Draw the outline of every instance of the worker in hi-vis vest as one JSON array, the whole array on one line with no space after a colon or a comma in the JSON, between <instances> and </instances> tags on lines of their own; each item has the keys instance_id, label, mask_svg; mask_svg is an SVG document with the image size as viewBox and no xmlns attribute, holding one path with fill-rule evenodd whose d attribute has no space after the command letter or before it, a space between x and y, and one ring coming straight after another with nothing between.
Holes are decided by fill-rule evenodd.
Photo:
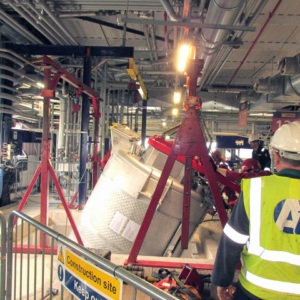
<instances>
[{"instance_id":1,"label":"worker in hi-vis vest","mask_svg":"<svg viewBox=\"0 0 300 300\"><path fill-rule=\"evenodd\" d=\"M275 133L269 146L278 174L269 176L242 180L242 191L228 222L225 227L220 241L212 276L212 283L217 286L217 291L219 299L272 299L281 300L300 299L300 122L295 122L281 126ZM231 285L233 281L236 266L241 257L242 265L236 290Z\"/></svg>"}]
</instances>

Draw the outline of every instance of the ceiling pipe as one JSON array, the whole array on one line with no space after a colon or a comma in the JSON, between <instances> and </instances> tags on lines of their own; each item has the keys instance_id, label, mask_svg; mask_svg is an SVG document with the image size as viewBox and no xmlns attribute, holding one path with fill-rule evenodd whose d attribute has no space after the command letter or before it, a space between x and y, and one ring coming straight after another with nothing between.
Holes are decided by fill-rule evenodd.
<instances>
[{"instance_id":1,"label":"ceiling pipe","mask_svg":"<svg viewBox=\"0 0 300 300\"><path fill-rule=\"evenodd\" d=\"M18 7L12 2L14 1L7 2L7 4L21 16L35 28L47 38L52 44L56 44L56 40L49 34L49 31L47 31L40 25L42 24L37 23L35 19L32 18L28 13L23 10L22 11L23 7L20 3L20 7Z\"/></svg>"},{"instance_id":2,"label":"ceiling pipe","mask_svg":"<svg viewBox=\"0 0 300 300\"><path fill-rule=\"evenodd\" d=\"M41 6L53 21L62 31L70 41L72 44L73 45L79 45L79 44L69 32L62 23L53 13L45 2L44 0L36 0L36 3L40 5L42 5Z\"/></svg>"},{"instance_id":3,"label":"ceiling pipe","mask_svg":"<svg viewBox=\"0 0 300 300\"><path fill-rule=\"evenodd\" d=\"M144 34L148 50L152 51L149 53L150 59L152 62L154 59L154 53L152 53L153 49L152 49L149 36L148 25L144 25L143 27L144 31Z\"/></svg>"},{"instance_id":4,"label":"ceiling pipe","mask_svg":"<svg viewBox=\"0 0 300 300\"><path fill-rule=\"evenodd\" d=\"M20 104L21 100L21 99L13 95L6 93L0 92L0 98L4 98L10 100L14 102L19 102Z\"/></svg>"},{"instance_id":5,"label":"ceiling pipe","mask_svg":"<svg viewBox=\"0 0 300 300\"><path fill-rule=\"evenodd\" d=\"M0 15L1 13L0 19L2 19L6 24L12 28L21 35L29 41L34 44L42 44L42 41L41 41L28 31L24 28L10 16L7 14L1 9L0 10Z\"/></svg>"},{"instance_id":6,"label":"ceiling pipe","mask_svg":"<svg viewBox=\"0 0 300 300\"><path fill-rule=\"evenodd\" d=\"M2 88L12 91L13 93L17 93L21 94L22 92L14 88L7 86L3 84L0 84L0 88Z\"/></svg>"},{"instance_id":7,"label":"ceiling pipe","mask_svg":"<svg viewBox=\"0 0 300 300\"><path fill-rule=\"evenodd\" d=\"M8 54L2 53L0 51L0 58L3 58L9 60L14 63L18 65L22 68L24 68L25 65L17 59L14 58L10 55L6 55Z\"/></svg>"},{"instance_id":8,"label":"ceiling pipe","mask_svg":"<svg viewBox=\"0 0 300 300\"><path fill-rule=\"evenodd\" d=\"M39 20L41 20L48 26L47 31L48 29L50 34L57 40L58 44L63 45L67 44L66 43L65 39L63 38L57 30L53 28L53 24L50 23L44 15L39 12L30 1L26 0L23 0L23 4L24 3L37 15ZM25 9L24 5L23 8L24 9Z\"/></svg>"},{"instance_id":9,"label":"ceiling pipe","mask_svg":"<svg viewBox=\"0 0 300 300\"><path fill-rule=\"evenodd\" d=\"M171 21L181 21L181 17L176 14L168 0L160 0L161 3L164 9L167 13Z\"/></svg>"},{"instance_id":10,"label":"ceiling pipe","mask_svg":"<svg viewBox=\"0 0 300 300\"><path fill-rule=\"evenodd\" d=\"M51 39L54 40L53 44L57 44L62 45L65 44L59 40L61 39L58 38L53 30L53 26L51 25L44 24L42 17L41 19L39 12L35 17L33 10L27 7L28 5L29 4L25 2L27 5L26 7L23 3L23 1L21 4L20 2L20 6L34 21L38 18L40 21L38 22L39 28L41 28L49 35L47 36L51 36ZM38 27L37 29L39 30Z\"/></svg>"},{"instance_id":11,"label":"ceiling pipe","mask_svg":"<svg viewBox=\"0 0 300 300\"><path fill-rule=\"evenodd\" d=\"M244 0L212 0L209 5L207 13L204 24L212 24L233 25L237 18L242 12L244 5L247 2ZM228 30L203 28L201 32L200 41L200 54L199 59L204 59L203 77L199 78L198 82L203 86L205 79L208 75L208 69L212 64L213 58L228 35Z\"/></svg>"},{"instance_id":12,"label":"ceiling pipe","mask_svg":"<svg viewBox=\"0 0 300 300\"><path fill-rule=\"evenodd\" d=\"M22 85L23 83L24 82L20 79L18 79L14 77L4 74L0 74L0 78L8 80L14 83L14 85Z\"/></svg>"},{"instance_id":13,"label":"ceiling pipe","mask_svg":"<svg viewBox=\"0 0 300 300\"><path fill-rule=\"evenodd\" d=\"M3 48L0 48L0 52L3 52L11 54L11 55L16 57L22 61L25 62L26 65L30 65L31 66L35 69L40 72L42 72L40 68L37 66L36 66L33 64L28 60L11 50Z\"/></svg>"},{"instance_id":14,"label":"ceiling pipe","mask_svg":"<svg viewBox=\"0 0 300 300\"><path fill-rule=\"evenodd\" d=\"M270 13L268 18L261 29L256 38L247 52L245 56L238 67L228 83L225 89L225 90L228 88L232 81L235 77L244 63L254 47L267 26L270 20L271 20L282 1L283 0L279 0L274 8L271 13Z\"/></svg>"},{"instance_id":15,"label":"ceiling pipe","mask_svg":"<svg viewBox=\"0 0 300 300\"><path fill-rule=\"evenodd\" d=\"M157 46L155 36L154 25L150 25L149 28L150 33L151 37L152 47L151 51L155 51L157 50ZM154 58L157 62L158 59L158 56L156 52L153 53Z\"/></svg>"},{"instance_id":16,"label":"ceiling pipe","mask_svg":"<svg viewBox=\"0 0 300 300\"><path fill-rule=\"evenodd\" d=\"M231 48L223 60L220 59L218 63L215 67L213 71L210 75L206 82L208 85L213 83L216 78L230 57L233 52L233 50L235 49ZM242 22L248 26L252 26L252 25L260 14L263 9L267 3L269 1L267 0L262 0L257 8L254 13L250 20L246 23L246 17L245 19L244 17L245 23L244 22ZM239 40L242 40L246 34L246 32L242 32L238 37ZM247 11L250 12L250 9ZM233 35L236 36L236 35L237 34Z\"/></svg>"},{"instance_id":17,"label":"ceiling pipe","mask_svg":"<svg viewBox=\"0 0 300 300\"><path fill-rule=\"evenodd\" d=\"M203 17L204 10L205 6L205 2L207 1L203 0L200 0L199 7L198 6L198 11L197 15L199 19L200 17L201 22L203 23L204 18ZM196 37L198 35L200 28L195 28L193 34Z\"/></svg>"}]
</instances>

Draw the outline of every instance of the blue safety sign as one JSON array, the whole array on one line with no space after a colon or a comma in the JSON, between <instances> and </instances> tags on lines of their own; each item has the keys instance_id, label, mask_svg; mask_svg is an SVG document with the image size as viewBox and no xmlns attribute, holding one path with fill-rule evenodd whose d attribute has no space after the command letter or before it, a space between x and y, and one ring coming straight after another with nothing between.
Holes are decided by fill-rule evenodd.
<instances>
[{"instance_id":1,"label":"blue safety sign","mask_svg":"<svg viewBox=\"0 0 300 300\"><path fill-rule=\"evenodd\" d=\"M80 299L85 300L89 300L87 299L94 300L107 300L107 298L105 298L81 281L75 276L66 270L65 271L65 284L66 288L70 291L77 297Z\"/></svg>"}]
</instances>

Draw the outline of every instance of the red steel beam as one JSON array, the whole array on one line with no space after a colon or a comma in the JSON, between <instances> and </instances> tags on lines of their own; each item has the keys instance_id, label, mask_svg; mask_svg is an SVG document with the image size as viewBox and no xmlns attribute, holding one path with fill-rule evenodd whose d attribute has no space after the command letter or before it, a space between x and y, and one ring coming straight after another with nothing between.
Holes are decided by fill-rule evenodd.
<instances>
[{"instance_id":1,"label":"red steel beam","mask_svg":"<svg viewBox=\"0 0 300 300\"><path fill-rule=\"evenodd\" d=\"M23 208L26 203L27 200L38 177L41 171L41 165L40 163L34 175L26 192L18 208L18 211L22 211ZM17 219L13 219L15 220ZM14 222L15 225L15 221Z\"/></svg>"},{"instance_id":2,"label":"red steel beam","mask_svg":"<svg viewBox=\"0 0 300 300\"><path fill-rule=\"evenodd\" d=\"M48 226L49 197L49 180L48 165L48 161L50 158L50 98L46 92L52 90L51 81L51 69L47 67L44 71L44 79L45 89L44 95L47 95L44 97L43 114L43 123L42 144L42 148L41 171L41 200L40 217L40 221L43 225Z\"/></svg>"},{"instance_id":3,"label":"red steel beam","mask_svg":"<svg viewBox=\"0 0 300 300\"><path fill-rule=\"evenodd\" d=\"M176 268L181 269L185 267L187 263L187 262L181 262L161 261L141 260L137 260L134 262L130 262L129 259L124 261L124 265L132 264L136 266L152 267L165 268ZM212 270L213 268L213 264L200 264L192 263L188 262L188 263L189 267L198 269L207 270Z\"/></svg>"},{"instance_id":4,"label":"red steel beam","mask_svg":"<svg viewBox=\"0 0 300 300\"><path fill-rule=\"evenodd\" d=\"M43 62L46 64L50 65L62 76L64 80L68 82L75 87L79 89L84 93L93 98L93 97L100 100L101 101L103 101L97 93L91 88L79 80L60 66L59 64L55 62L47 56L43 54ZM97 109L96 107L96 111L98 111Z\"/></svg>"}]
</instances>

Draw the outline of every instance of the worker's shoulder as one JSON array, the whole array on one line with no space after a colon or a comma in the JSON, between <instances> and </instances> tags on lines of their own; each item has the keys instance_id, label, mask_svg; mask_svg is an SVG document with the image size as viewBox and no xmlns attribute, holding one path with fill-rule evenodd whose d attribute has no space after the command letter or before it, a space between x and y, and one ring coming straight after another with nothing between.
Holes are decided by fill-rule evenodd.
<instances>
[{"instance_id":1,"label":"worker's shoulder","mask_svg":"<svg viewBox=\"0 0 300 300\"><path fill-rule=\"evenodd\" d=\"M260 177L268 176L272 175L272 173L268 171L258 171L260 172L256 172L244 173L243 175L243 179L250 179Z\"/></svg>"},{"instance_id":2,"label":"worker's shoulder","mask_svg":"<svg viewBox=\"0 0 300 300\"><path fill-rule=\"evenodd\" d=\"M268 149L264 147L260 147L258 150L258 152L263 153L264 154L269 153Z\"/></svg>"}]
</instances>

